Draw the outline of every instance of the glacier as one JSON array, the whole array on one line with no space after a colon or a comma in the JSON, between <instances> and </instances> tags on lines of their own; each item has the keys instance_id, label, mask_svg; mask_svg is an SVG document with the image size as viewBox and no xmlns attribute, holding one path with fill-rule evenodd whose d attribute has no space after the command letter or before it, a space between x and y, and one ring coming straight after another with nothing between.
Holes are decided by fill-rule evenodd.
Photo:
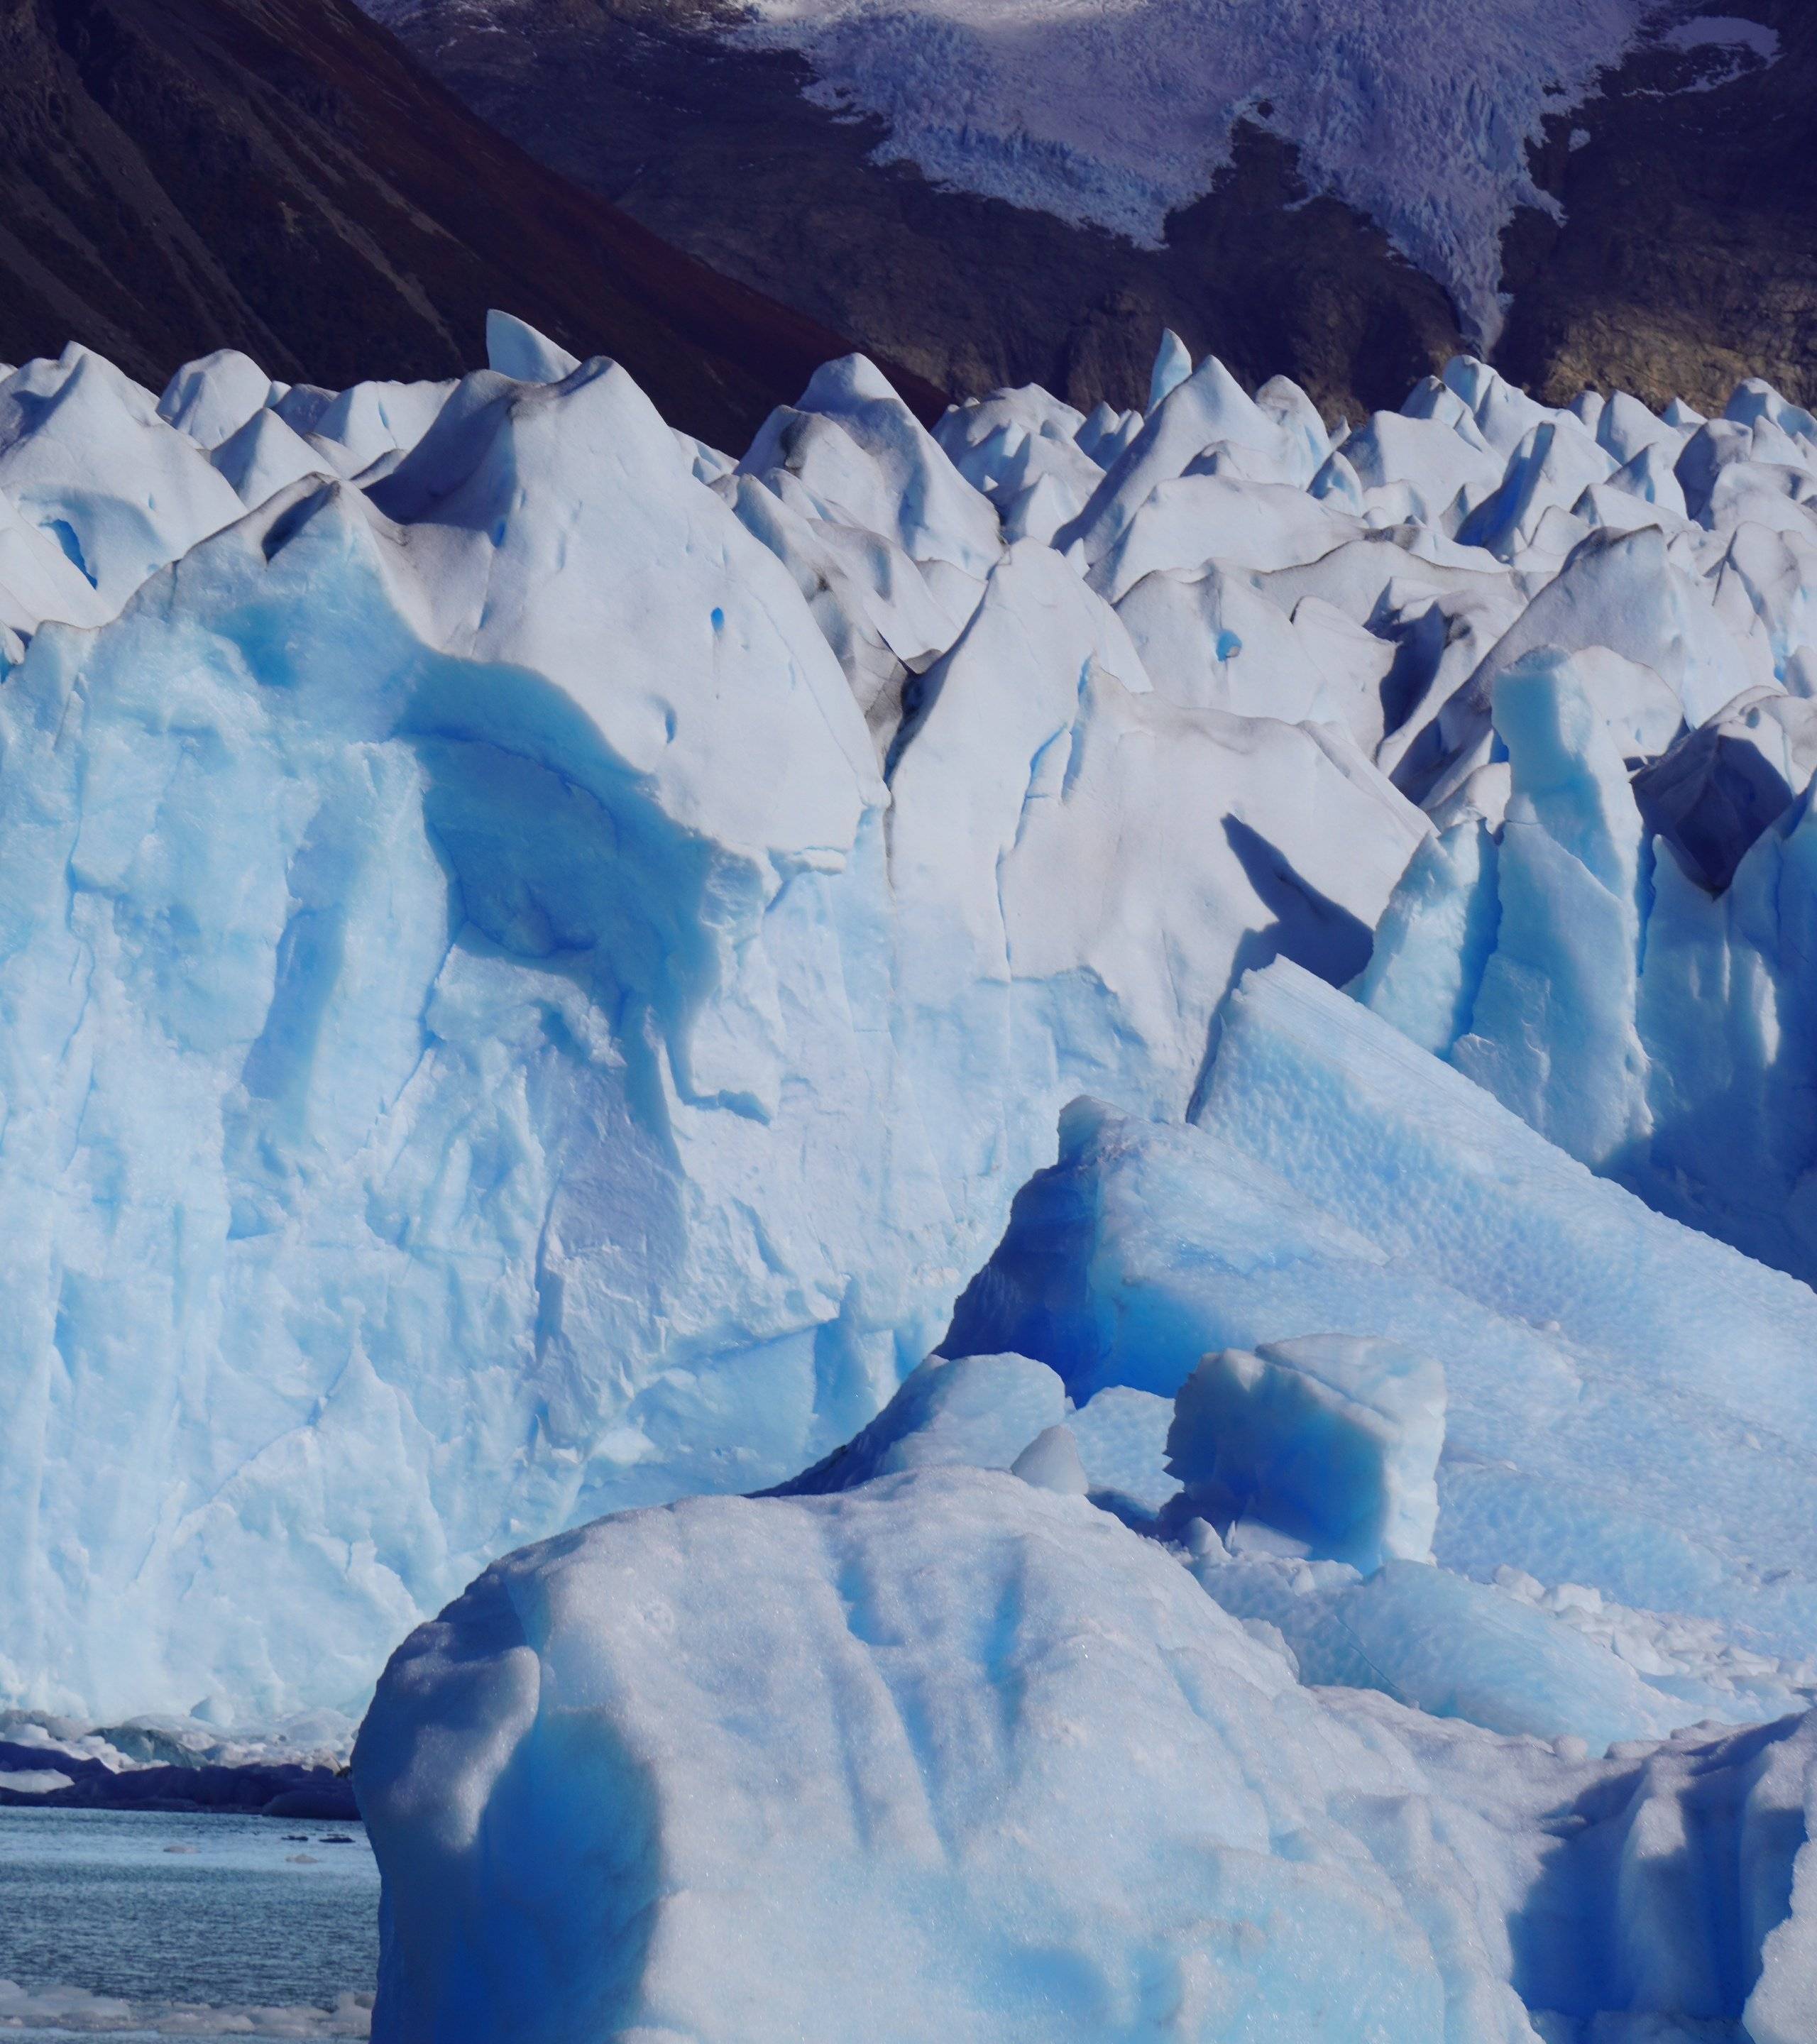
<instances>
[{"instance_id":1,"label":"glacier","mask_svg":"<svg viewBox=\"0 0 1817 2044\"><path fill-rule=\"evenodd\" d=\"M924 427L868 361L830 363L735 456L672 431L617 365L578 361L497 313L482 369L448 385L282 386L232 352L186 365L156 395L81 346L0 375L0 1713L22 1751L259 1754L365 1715L354 1770L386 1884L378 2037L677 2040L815 2035L1802 2044L1817 2023L1811 1765L1817 1637L1810 807L1817 763L1817 419L1750 380L1718 420L1596 392L1552 410L1467 357L1352 430L1280 378L1254 392L1166 338L1145 413L1081 415L1039 390L998 392Z\"/></svg>"},{"instance_id":2,"label":"glacier","mask_svg":"<svg viewBox=\"0 0 1817 2044\"><path fill-rule=\"evenodd\" d=\"M482 371L452 390L282 391L213 449L222 467L259 418L291 435L307 471L244 505L198 442L99 359L76 348L0 385L5 473L35 575L11 585L21 607L60 571L71 601L13 628L0 698L0 843L12 875L0 933L0 1196L10 1248L1 1506L21 1590L0 1626L0 1686L13 1702L79 1716L357 1708L389 1644L505 1546L608 1508L780 1481L845 1439L932 1347L1075 1093L1175 1116L1191 1101L1216 1010L1244 962L1277 950L1347 978L1427 821L1339 730L1241 715L1154 685L1118 617L1048 545L1005 542L999 514L866 363L830 366L735 468L671 433L621 370L600 362L541 385ZM213 438L253 390L241 361L181 375L163 407ZM1331 828L1289 851L1296 819L1312 812Z\"/></svg>"}]
</instances>

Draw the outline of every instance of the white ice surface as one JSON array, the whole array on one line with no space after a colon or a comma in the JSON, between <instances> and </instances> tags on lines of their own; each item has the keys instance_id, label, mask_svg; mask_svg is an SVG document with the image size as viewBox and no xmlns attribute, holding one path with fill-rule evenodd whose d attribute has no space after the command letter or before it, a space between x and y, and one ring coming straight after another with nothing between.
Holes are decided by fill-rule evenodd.
<instances>
[{"instance_id":1,"label":"white ice surface","mask_svg":"<svg viewBox=\"0 0 1817 2044\"><path fill-rule=\"evenodd\" d=\"M395 1657L362 1734L355 1773L388 1898L375 2036L398 2043L574 2044L582 2037L716 2044L925 2044L925 2039L1408 2044L1538 2044L1605 2016L1743 2044L1734 2020L1748 2002L1756 2044L1792 2037L1806 1996L1813 1719L1587 1758L1581 1742L1501 1736L1358 1691L1306 1688L1266 1631L1228 1616L1175 1554L1073 1496L999 1473L951 1467L889 1477L831 1498L700 1500L613 1519L501 1563Z\"/></svg>"},{"instance_id":2,"label":"white ice surface","mask_svg":"<svg viewBox=\"0 0 1817 2044\"><path fill-rule=\"evenodd\" d=\"M1085 1102L1068 1112L1059 1166L1022 1193L1006 1242L962 1303L947 1346L953 1352L1014 1350L1049 1363L1079 1400L1116 1382L1172 1397L1208 1351L1335 1332L1408 1343L1442 1361L1447 1392L1435 1551L1445 1567L1486 1583L1508 1566L1546 1585L1581 1584L1623 1607L1705 1620L1774 1664L1765 1709L1783 1707L1817 1634L1817 1554L1805 1502L1817 1477L1817 1405L1807 1360L1817 1339L1817 1301L1807 1289L1657 1214L1546 1143L1485 1093L1346 998L1283 962L1248 978L1231 1003L1194 1128L1132 1123ZM1724 1712L1754 1713L1744 1677Z\"/></svg>"},{"instance_id":3,"label":"white ice surface","mask_svg":"<svg viewBox=\"0 0 1817 2044\"><path fill-rule=\"evenodd\" d=\"M240 1740L299 1708L356 1712L387 1646L501 1550L615 1508L782 1483L851 1439L932 1349L1077 1095L1163 1124L1223 1098L1231 985L1277 957L1363 991L1430 1048L1448 1051L1501 984L1507 1096L1575 1147L1618 1161L1658 1088L1632 1066L1632 1002L1665 998L1669 955L1630 967L1639 925L1677 931L1686 983L1775 982L1788 1055L1746 1035L1753 997L1700 1011L1739 1047L1682 1057L1723 1105L1680 1118L1675 1166L1711 1181L1733 1130L1770 1125L1769 1197L1817 1157L1800 1119L1796 804L1754 843L1757 875L1713 905L1673 901L1622 782L1631 757L1664 757L1680 839L1724 845L1754 791L1805 773L1804 692L1817 684L1817 424L1759 382L1711 423L1622 399L1553 413L1466 359L1350 436L1350 463L1299 391L1166 355L1151 415L1086 419L1037 390L1001 393L924 430L868 363L829 364L736 462L673 433L619 369L580 365L501 318L496 368L445 385L279 388L229 432L259 378L242 357L190 364L165 406L79 348L0 382L0 1084L1 1527L21 1593L0 1604L0 1698L109 1727L148 1713ZM1724 1623L1615 1520L1605 1540L1482 1539L1470 1567L1592 1585L1623 1608ZM1092 1489L1139 1523L1170 1506L1154 1408L1101 1398L1029 1427L1068 1426ZM1799 1566L1759 1593L1773 1665L1808 1653ZM1697 1529L1737 1480L1714 1450L1684 1523L1694 1583L1730 1566ZM1455 1368L1410 1312L1397 1327L1254 1324L1199 1349L1335 1333L1389 1334ZM1468 1354L1485 1340L1468 1236L1438 1297ZM1654 1326L1642 1288L1603 1309L1631 1355ZM1674 1333L1681 1398L1694 1410L1697 1370ZM1522 960L1551 973L1546 1001L1522 993Z\"/></svg>"}]
</instances>

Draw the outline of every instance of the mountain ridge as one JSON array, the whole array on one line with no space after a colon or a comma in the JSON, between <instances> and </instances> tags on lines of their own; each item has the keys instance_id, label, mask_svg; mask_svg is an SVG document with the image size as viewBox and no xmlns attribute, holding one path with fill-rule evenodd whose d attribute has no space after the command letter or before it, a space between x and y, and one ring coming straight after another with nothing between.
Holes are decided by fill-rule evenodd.
<instances>
[{"instance_id":1,"label":"mountain ridge","mask_svg":"<svg viewBox=\"0 0 1817 2044\"><path fill-rule=\"evenodd\" d=\"M279 377L339 385L376 370L401 378L448 376L467 368L490 303L527 317L578 355L612 353L660 398L668 415L709 439L743 439L774 404L794 397L819 363L848 346L838 334L708 269L597 196L575 190L469 113L379 25L339 0L11 0L0 12L0 185L10 200L0 229L0 359L55 352L73 335L155 386L186 358L224 344L243 348ZM909 375L906 394L919 410L937 413L943 394Z\"/></svg>"}]
</instances>

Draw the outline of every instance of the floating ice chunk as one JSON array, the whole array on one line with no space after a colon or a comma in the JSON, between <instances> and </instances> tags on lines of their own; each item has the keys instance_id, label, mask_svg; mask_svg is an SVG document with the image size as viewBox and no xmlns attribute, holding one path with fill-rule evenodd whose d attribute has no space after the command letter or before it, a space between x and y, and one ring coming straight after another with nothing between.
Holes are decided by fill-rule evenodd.
<instances>
[{"instance_id":1,"label":"floating ice chunk","mask_svg":"<svg viewBox=\"0 0 1817 2044\"><path fill-rule=\"evenodd\" d=\"M1034 1487L1062 1495L1085 1496L1090 1485L1074 1436L1067 1425L1058 1423L1045 1429L1018 1455L1011 1466L1012 1473Z\"/></svg>"},{"instance_id":2,"label":"floating ice chunk","mask_svg":"<svg viewBox=\"0 0 1817 2044\"><path fill-rule=\"evenodd\" d=\"M1444 1435L1444 1372L1434 1360L1391 1342L1328 1334L1266 1344L1256 1351L1231 1348L1205 1357L1180 1391L1168 1445L1170 1472L1181 1480L1191 1506L1216 1526L1246 1535L1253 1523L1284 1535L1311 1557L1343 1562L1368 1573L1390 1558L1429 1562L1439 1505L1435 1475Z\"/></svg>"},{"instance_id":3,"label":"floating ice chunk","mask_svg":"<svg viewBox=\"0 0 1817 2044\"><path fill-rule=\"evenodd\" d=\"M29 1988L0 1978L0 2029L36 2035L121 2034L136 2041L149 2036L217 2038L252 2036L262 2038L336 2040L370 2036L374 1996L369 1992L342 1992L331 2009L309 2004L284 2006L218 2005L191 2002L126 2000L73 1986L42 1984Z\"/></svg>"},{"instance_id":4,"label":"floating ice chunk","mask_svg":"<svg viewBox=\"0 0 1817 2044\"><path fill-rule=\"evenodd\" d=\"M1170 1552L1077 1504L1001 1474L949 1468L889 1477L836 1499L701 1500L611 1519L500 1562L394 1656L361 1733L354 1775L386 1886L377 2037L458 2044L518 2034L528 2008L547 2034L686 2035L704 2044L859 2043L1096 2044L1109 2036L1292 2037L1296 2044L1518 2044L1638 2009L1688 2023L1799 1977L1807 1796L1817 1719L1588 1758L1583 1737L1507 1739L1365 1692L1303 1686L1269 1623L1229 1616ZM1484 1673L1544 1723L1544 1688L1581 1648L1555 1620L1427 1568L1393 1563L1358 1594L1377 1600L1374 1642L1442 1699L1455 1635L1427 1635L1437 1595L1504 1604L1513 1623ZM1565 1658L1536 1663L1532 1629L1551 1627Z\"/></svg>"},{"instance_id":5,"label":"floating ice chunk","mask_svg":"<svg viewBox=\"0 0 1817 2044\"><path fill-rule=\"evenodd\" d=\"M488 367L516 381L532 383L559 383L581 366L579 360L526 322L507 313L493 308L486 315L486 340Z\"/></svg>"}]
</instances>

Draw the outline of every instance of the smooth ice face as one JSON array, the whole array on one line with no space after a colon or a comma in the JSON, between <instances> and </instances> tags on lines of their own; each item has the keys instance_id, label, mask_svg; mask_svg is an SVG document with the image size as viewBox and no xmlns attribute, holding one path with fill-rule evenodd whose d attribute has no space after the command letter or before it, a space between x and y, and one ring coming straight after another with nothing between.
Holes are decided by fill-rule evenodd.
<instances>
[{"instance_id":1,"label":"smooth ice face","mask_svg":"<svg viewBox=\"0 0 1817 2044\"><path fill-rule=\"evenodd\" d=\"M1066 1408L1066 1394L1057 1375L1044 1365L1008 1354L956 1359L932 1356L912 1371L881 1415L824 1462L778 1488L779 1495L814 1495L851 1489L878 1477L917 1469L956 1464L983 1469L1008 1469L1030 1444L1061 1423Z\"/></svg>"},{"instance_id":2,"label":"smooth ice face","mask_svg":"<svg viewBox=\"0 0 1817 2044\"><path fill-rule=\"evenodd\" d=\"M1271 1545L1277 1537L1312 1558L1343 1562L1368 1574L1389 1559L1429 1562L1439 1503L1435 1475L1444 1439L1445 1389L1442 1368L1431 1358L1389 1342L1328 1334L1265 1344L1257 1351L1229 1348L1204 1357L1180 1390L1168 1444L1169 1471L1182 1482L1189 1505L1216 1525L1232 1548L1258 1535Z\"/></svg>"},{"instance_id":3,"label":"smooth ice face","mask_svg":"<svg viewBox=\"0 0 1817 2044\"><path fill-rule=\"evenodd\" d=\"M1303 1687L1285 1656L1219 1607L1177 1557L1074 1497L999 1473L948 1467L889 1477L834 1498L699 1500L613 1519L501 1562L394 1658L361 1735L354 1771L388 1896L375 2038L680 2038L755 2044L770 2039L1220 2040L1289 2034L1300 2044L1534 2044L1600 2013L1697 2022L1799 2006L1813 1719L1603 1761L1421 1716L1377 1694ZM1699 1838L1699 1883L1676 1878L1688 1835Z\"/></svg>"}]
</instances>

